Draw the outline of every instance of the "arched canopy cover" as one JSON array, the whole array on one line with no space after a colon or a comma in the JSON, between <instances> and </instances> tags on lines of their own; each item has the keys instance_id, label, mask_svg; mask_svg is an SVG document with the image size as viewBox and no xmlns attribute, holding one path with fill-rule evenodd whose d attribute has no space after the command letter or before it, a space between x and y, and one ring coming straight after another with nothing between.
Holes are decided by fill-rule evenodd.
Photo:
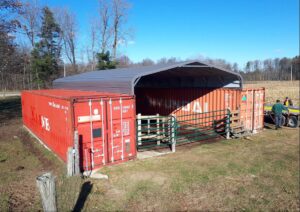
<instances>
[{"instance_id":1,"label":"arched canopy cover","mask_svg":"<svg viewBox=\"0 0 300 212\"><path fill-rule=\"evenodd\" d=\"M107 70L93 71L57 79L53 81L53 88L60 89L92 90L97 91L129 94L134 95L135 88L143 87L152 88L192 88L218 88L222 87L227 88L242 88L242 84L243 80L240 74L221 68L203 63L199 61L188 61L184 62L180 62L171 64L163 64L150 66L123 68Z\"/></svg>"}]
</instances>

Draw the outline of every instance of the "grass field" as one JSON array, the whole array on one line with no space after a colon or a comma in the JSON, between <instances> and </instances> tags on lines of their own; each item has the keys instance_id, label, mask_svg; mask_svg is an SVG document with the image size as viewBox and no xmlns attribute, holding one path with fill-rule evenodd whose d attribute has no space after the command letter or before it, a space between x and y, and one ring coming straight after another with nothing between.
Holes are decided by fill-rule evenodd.
<instances>
[{"instance_id":1,"label":"grass field","mask_svg":"<svg viewBox=\"0 0 300 212\"><path fill-rule=\"evenodd\" d=\"M114 211L118 210L137 211L212 210L225 210L229 211L236 210L250 211L281 210L299 211L299 129L284 128L278 131L273 130L273 125L268 126L260 133L247 139L225 140L212 143L205 143L178 148L176 153L143 160L135 160L123 164L102 168L101 172L109 176L109 180L94 180L89 178L83 179L79 177L66 178L64 164L23 130L21 121L20 100L17 96L4 100L0 100L0 211L31 211L42 210L41 204L35 181L35 177L47 171L52 171L56 177L58 209L62 211L69 211L75 208L87 211Z\"/></svg>"},{"instance_id":2,"label":"grass field","mask_svg":"<svg viewBox=\"0 0 300 212\"><path fill-rule=\"evenodd\" d=\"M299 89L300 81L252 81L248 81L250 82L245 82L245 87L248 88L265 87L266 91L266 102L269 103L275 103L276 100L279 99L283 101L286 97L288 97L292 99L295 105L299 106L299 98L300 91Z\"/></svg>"}]
</instances>

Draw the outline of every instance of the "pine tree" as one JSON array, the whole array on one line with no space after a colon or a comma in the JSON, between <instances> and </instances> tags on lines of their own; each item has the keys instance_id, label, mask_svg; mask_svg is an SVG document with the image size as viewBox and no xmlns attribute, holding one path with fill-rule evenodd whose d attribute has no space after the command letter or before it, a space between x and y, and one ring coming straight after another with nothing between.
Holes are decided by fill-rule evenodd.
<instances>
[{"instance_id":1,"label":"pine tree","mask_svg":"<svg viewBox=\"0 0 300 212\"><path fill-rule=\"evenodd\" d=\"M116 63L116 62L111 60L110 57L110 52L108 51L105 53L97 53L96 58L97 56L98 61L97 68L100 70L111 69L115 69L117 64Z\"/></svg>"},{"instance_id":2,"label":"pine tree","mask_svg":"<svg viewBox=\"0 0 300 212\"><path fill-rule=\"evenodd\" d=\"M60 30L61 32L59 25L55 21L52 11L46 6L43 10L41 33L39 34L40 42L36 43L35 47L32 52L32 67L38 88L43 87L49 86L50 82L58 76L59 72L59 66L61 49L61 45L59 41L60 39Z\"/></svg>"}]
</instances>

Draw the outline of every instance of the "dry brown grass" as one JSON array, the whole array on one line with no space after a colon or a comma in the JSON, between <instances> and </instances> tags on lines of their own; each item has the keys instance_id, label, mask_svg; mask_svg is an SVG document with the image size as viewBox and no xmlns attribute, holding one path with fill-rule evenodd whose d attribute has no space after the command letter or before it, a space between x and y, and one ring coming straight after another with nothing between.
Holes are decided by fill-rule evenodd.
<instances>
[{"instance_id":1,"label":"dry brown grass","mask_svg":"<svg viewBox=\"0 0 300 212\"><path fill-rule=\"evenodd\" d=\"M82 179L78 177L64 178L65 169L60 161L33 139L22 133L20 117L15 117L0 125L0 211L36 211L41 210L40 198L35 186L35 177L43 171L53 171L56 176L58 207L60 211L72 211L79 193L84 184L90 183L92 187L83 206L83 211L181 211L185 210L236 211L274 211L282 210L299 211L299 130L286 128L278 131L269 128L247 140L243 139L232 140L193 146L189 148L177 148L177 153L144 160L137 160L122 164L103 168L101 172L109 176L109 180L100 180ZM25 144L32 141L31 145Z\"/></svg>"},{"instance_id":2,"label":"dry brown grass","mask_svg":"<svg viewBox=\"0 0 300 212\"><path fill-rule=\"evenodd\" d=\"M299 106L299 85L300 81L252 81L248 81L250 82L245 82L245 87L248 88L252 88L265 87L266 91L266 102L269 103L273 103L278 99L282 100L283 101L286 96L287 96L293 100L294 104L295 105Z\"/></svg>"}]
</instances>

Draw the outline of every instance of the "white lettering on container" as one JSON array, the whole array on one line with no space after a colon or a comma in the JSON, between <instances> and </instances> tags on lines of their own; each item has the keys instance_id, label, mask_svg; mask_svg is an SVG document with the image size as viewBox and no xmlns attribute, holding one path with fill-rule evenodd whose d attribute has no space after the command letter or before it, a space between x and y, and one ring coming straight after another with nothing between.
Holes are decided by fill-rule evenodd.
<instances>
[{"instance_id":1,"label":"white lettering on container","mask_svg":"<svg viewBox=\"0 0 300 212\"><path fill-rule=\"evenodd\" d=\"M202 109L199 102L197 100L195 103L194 101L193 112L198 113L202 113Z\"/></svg>"},{"instance_id":2,"label":"white lettering on container","mask_svg":"<svg viewBox=\"0 0 300 212\"><path fill-rule=\"evenodd\" d=\"M49 119L46 117L45 116L41 116L41 120L42 128L47 129L45 130L50 131L50 126Z\"/></svg>"},{"instance_id":3,"label":"white lettering on container","mask_svg":"<svg viewBox=\"0 0 300 212\"><path fill-rule=\"evenodd\" d=\"M52 101L53 102L48 102L48 105L52 107L57 109L68 110L68 106L61 105Z\"/></svg>"},{"instance_id":4,"label":"white lettering on container","mask_svg":"<svg viewBox=\"0 0 300 212\"><path fill-rule=\"evenodd\" d=\"M180 101L172 99L159 99L146 96L147 99L150 105L154 107L162 108L167 109L171 109L173 110L181 108L182 111L189 112L200 113L205 112L209 112L209 109L208 102L204 102L204 109L201 102L202 101L196 100L190 102L183 100L185 101Z\"/></svg>"}]
</instances>

